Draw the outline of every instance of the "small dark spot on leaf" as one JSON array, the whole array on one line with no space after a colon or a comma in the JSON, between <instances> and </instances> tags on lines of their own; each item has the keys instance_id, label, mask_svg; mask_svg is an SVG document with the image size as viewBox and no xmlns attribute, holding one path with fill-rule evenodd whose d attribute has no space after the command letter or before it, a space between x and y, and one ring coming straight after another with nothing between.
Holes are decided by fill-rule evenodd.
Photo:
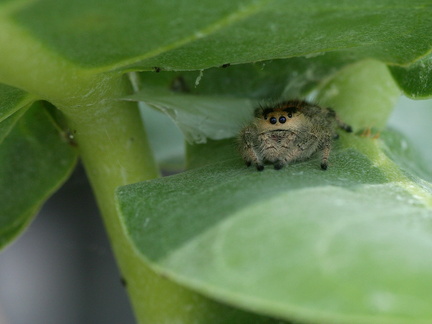
<instances>
[{"instance_id":1,"label":"small dark spot on leaf","mask_svg":"<svg viewBox=\"0 0 432 324\"><path fill-rule=\"evenodd\" d=\"M127 282L125 278L124 277L120 277L120 282L122 286L126 288L127 286Z\"/></svg>"},{"instance_id":2,"label":"small dark spot on leaf","mask_svg":"<svg viewBox=\"0 0 432 324\"><path fill-rule=\"evenodd\" d=\"M76 147L78 146L75 140L75 138L76 130L72 130L68 129L61 132L62 136L70 146Z\"/></svg>"},{"instance_id":3,"label":"small dark spot on leaf","mask_svg":"<svg viewBox=\"0 0 432 324\"><path fill-rule=\"evenodd\" d=\"M190 92L190 90L183 76L179 76L175 78L174 78L170 86L170 90L175 92L188 93Z\"/></svg>"}]
</instances>

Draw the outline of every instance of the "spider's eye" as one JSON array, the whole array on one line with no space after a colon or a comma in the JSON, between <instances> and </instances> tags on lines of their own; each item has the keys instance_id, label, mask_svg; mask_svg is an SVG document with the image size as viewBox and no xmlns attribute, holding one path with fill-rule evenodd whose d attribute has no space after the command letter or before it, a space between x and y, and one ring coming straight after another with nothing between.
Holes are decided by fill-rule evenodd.
<instances>
[{"instance_id":1,"label":"spider's eye","mask_svg":"<svg viewBox=\"0 0 432 324\"><path fill-rule=\"evenodd\" d=\"M288 118L292 118L292 113L290 111L288 114Z\"/></svg>"},{"instance_id":2,"label":"spider's eye","mask_svg":"<svg viewBox=\"0 0 432 324\"><path fill-rule=\"evenodd\" d=\"M286 122L286 117L282 116L279 118L279 122L282 124Z\"/></svg>"},{"instance_id":3,"label":"spider's eye","mask_svg":"<svg viewBox=\"0 0 432 324\"><path fill-rule=\"evenodd\" d=\"M277 122L277 118L275 117L271 117L270 120L271 125L272 124L276 124Z\"/></svg>"}]
</instances>

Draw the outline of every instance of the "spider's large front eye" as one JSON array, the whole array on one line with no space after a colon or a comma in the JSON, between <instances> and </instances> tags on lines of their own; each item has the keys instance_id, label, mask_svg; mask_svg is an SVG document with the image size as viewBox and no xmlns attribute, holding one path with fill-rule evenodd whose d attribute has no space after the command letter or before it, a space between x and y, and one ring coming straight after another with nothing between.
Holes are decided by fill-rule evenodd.
<instances>
[{"instance_id":1,"label":"spider's large front eye","mask_svg":"<svg viewBox=\"0 0 432 324\"><path fill-rule=\"evenodd\" d=\"M271 125L272 124L276 124L277 122L277 118L275 117L271 117L270 120Z\"/></svg>"},{"instance_id":2,"label":"spider's large front eye","mask_svg":"<svg viewBox=\"0 0 432 324\"><path fill-rule=\"evenodd\" d=\"M282 124L286 122L286 117L282 116L279 118L279 122Z\"/></svg>"}]
</instances>

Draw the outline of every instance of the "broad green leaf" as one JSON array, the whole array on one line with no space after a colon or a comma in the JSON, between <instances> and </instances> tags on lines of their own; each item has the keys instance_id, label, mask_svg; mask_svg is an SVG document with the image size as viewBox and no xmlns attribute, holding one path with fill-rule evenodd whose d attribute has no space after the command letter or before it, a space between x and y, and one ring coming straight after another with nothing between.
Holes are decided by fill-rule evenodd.
<instances>
[{"instance_id":1,"label":"broad green leaf","mask_svg":"<svg viewBox=\"0 0 432 324\"><path fill-rule=\"evenodd\" d=\"M6 85L0 84L0 144L5 138L11 130L15 124L22 116L31 103L35 100L32 96L25 92L19 89L12 87Z\"/></svg>"},{"instance_id":2,"label":"broad green leaf","mask_svg":"<svg viewBox=\"0 0 432 324\"><path fill-rule=\"evenodd\" d=\"M36 103L18 122L0 145L0 233L0 247L4 247L23 231L44 202L66 179L75 165L77 156L75 149L65 139L50 116L40 103Z\"/></svg>"},{"instance_id":3,"label":"broad green leaf","mask_svg":"<svg viewBox=\"0 0 432 324\"><path fill-rule=\"evenodd\" d=\"M432 248L432 185L412 174L407 164L396 165L393 159L403 161L411 159L412 154L400 149L403 138L392 133L384 133L379 139L344 134L332 154L330 168L326 171L320 170L318 159L292 165L280 171L276 171L269 167L262 172L244 166L237 156L170 177L122 187L117 192L118 203L127 230L136 247L152 267L164 275L204 294L228 303L286 319L303 320L314 323L427 323L432 321L431 297L432 281L432 262L430 255Z\"/></svg>"},{"instance_id":4,"label":"broad green leaf","mask_svg":"<svg viewBox=\"0 0 432 324\"><path fill-rule=\"evenodd\" d=\"M7 118L21 108L26 106L35 100L30 95L23 91L19 89L1 84L0 85L0 124Z\"/></svg>"},{"instance_id":5,"label":"broad green leaf","mask_svg":"<svg viewBox=\"0 0 432 324\"><path fill-rule=\"evenodd\" d=\"M390 69L394 77L397 81L399 85L406 95L410 97L415 99L419 99L430 98L432 95L432 54L430 54L413 64L407 67L395 66L391 66Z\"/></svg>"},{"instance_id":6,"label":"broad green leaf","mask_svg":"<svg viewBox=\"0 0 432 324\"><path fill-rule=\"evenodd\" d=\"M147 1L131 0L126 2L89 0L65 1L51 0L23 1L18 8L8 9L15 22L26 29L49 48L79 65L91 68L151 69L156 66L167 70L202 69L229 63L242 63L323 53L343 50L347 55L359 58L372 57L385 62L397 64L407 64L426 54L431 48L432 15L429 1L419 0L407 2L402 0L371 1L329 1L313 0L306 3L300 0L290 1L277 0L231 1L192 0L175 3L160 1Z\"/></svg>"},{"instance_id":7,"label":"broad green leaf","mask_svg":"<svg viewBox=\"0 0 432 324\"><path fill-rule=\"evenodd\" d=\"M83 0L71 1L44 0L34 1L3 1L0 22L5 55L0 63L0 77L35 93L42 93L44 98L54 101L58 96L67 92L72 99L81 98L75 91L81 91L84 99L87 92L85 83L98 87L92 77L102 72L113 71L156 70L200 70L221 66L288 58L297 58L298 69L311 73L313 79L321 73L307 66L308 58L324 56L322 62L326 70L338 69L346 63L371 58L387 63L397 70L397 66L402 66L410 71L410 76L422 76L407 89L404 73L394 73L395 77L404 89L425 97L430 89L427 65L424 58L431 52L432 9L428 0L405 1L401 0L370 1L337 1L333 0L291 1L276 0L220 1L216 4L208 0L202 1L192 0L176 3L175 8L169 3L154 0L150 1L131 0L121 4L117 1ZM296 79L293 71L289 77L292 83L286 83L285 95L297 95L313 84L315 80ZM31 60L24 55L10 55L15 52L25 53L30 46L33 50ZM285 70L278 70L273 81L281 80ZM20 67L16 76L10 66ZM34 81L45 79L45 83L38 86ZM250 79L243 84L248 87L254 79ZM278 83L274 92L280 94ZM30 73L38 78L26 78ZM53 66L46 67L47 62L53 62Z\"/></svg>"}]
</instances>

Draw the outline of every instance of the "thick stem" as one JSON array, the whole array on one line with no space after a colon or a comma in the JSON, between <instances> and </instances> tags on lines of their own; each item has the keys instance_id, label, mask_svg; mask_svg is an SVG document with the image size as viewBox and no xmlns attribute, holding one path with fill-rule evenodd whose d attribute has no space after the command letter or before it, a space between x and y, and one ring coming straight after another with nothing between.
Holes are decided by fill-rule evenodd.
<instances>
[{"instance_id":1,"label":"thick stem","mask_svg":"<svg viewBox=\"0 0 432 324\"><path fill-rule=\"evenodd\" d=\"M162 278L149 269L131 245L121 224L114 200L114 192L116 187L127 184L150 179L157 177L158 173L149 147L136 104L131 102L106 99L102 101L97 101L85 107L57 106L65 113L70 130L74 134L84 165L97 199L111 242L118 263L126 284L139 323L201 323L200 319L208 315L201 315L213 307L213 302L208 301L192 292ZM103 92L115 98L126 94L129 90L129 85L123 77L105 83Z\"/></svg>"}]
</instances>

